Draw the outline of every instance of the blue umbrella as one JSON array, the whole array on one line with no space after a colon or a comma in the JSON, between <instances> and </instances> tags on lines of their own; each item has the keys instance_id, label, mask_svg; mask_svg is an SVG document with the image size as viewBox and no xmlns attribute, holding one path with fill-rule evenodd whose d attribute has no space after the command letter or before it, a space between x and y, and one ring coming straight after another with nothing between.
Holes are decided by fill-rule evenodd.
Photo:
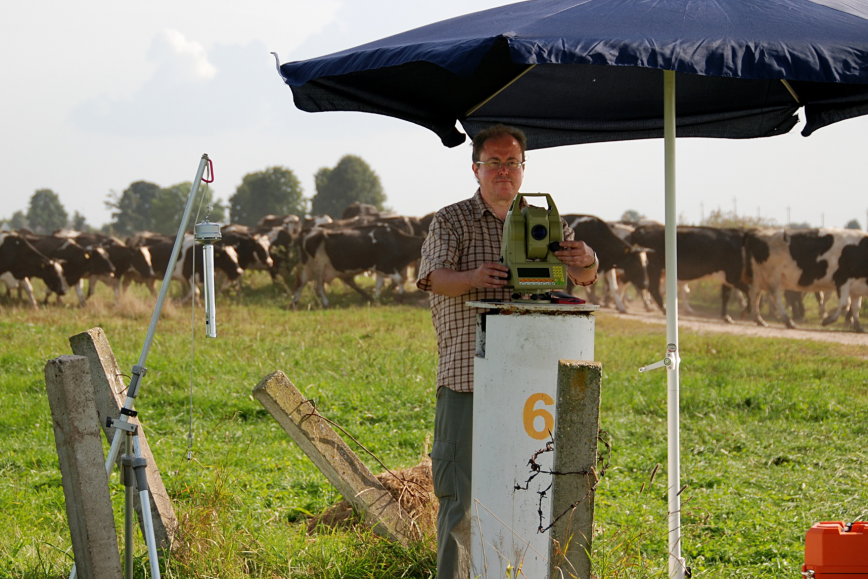
<instances>
[{"instance_id":1,"label":"blue umbrella","mask_svg":"<svg viewBox=\"0 0 868 579\"><path fill-rule=\"evenodd\" d=\"M471 136L492 122L506 121L526 130L530 148L663 136L662 71L678 72L678 136L738 138L762 137L785 133L797 123L796 110L804 105L807 122L804 135L843 119L868 113L868 5L860 0L695 1L591 0L536 0L461 16L327 56L280 66L281 75L292 90L297 107L310 112L349 110L382 114L408 120L433 130L450 147L465 140L456 127L457 120Z\"/></svg>"},{"instance_id":2,"label":"blue umbrella","mask_svg":"<svg viewBox=\"0 0 868 579\"><path fill-rule=\"evenodd\" d=\"M868 3L864 0L532 0L458 17L323 57L277 66L282 78L291 87L296 107L306 111L359 111L401 118L432 130L446 146L456 146L466 140L457 123L471 136L494 123L505 123L524 129L531 149L583 143L664 137L665 141L667 333L669 453L668 457L670 577L684 578L680 541L679 357L678 352L675 179L675 135L682 137L751 138L785 134L798 123L798 109L805 108L804 136L830 124L868 113Z\"/></svg>"}]
</instances>

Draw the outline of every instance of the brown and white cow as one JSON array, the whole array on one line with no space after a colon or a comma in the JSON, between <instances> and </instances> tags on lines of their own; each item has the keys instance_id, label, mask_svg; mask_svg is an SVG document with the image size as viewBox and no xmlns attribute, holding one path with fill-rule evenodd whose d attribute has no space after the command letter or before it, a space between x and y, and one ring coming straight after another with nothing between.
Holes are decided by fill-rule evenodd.
<instances>
[{"instance_id":1,"label":"brown and white cow","mask_svg":"<svg viewBox=\"0 0 868 579\"><path fill-rule=\"evenodd\" d=\"M188 290L183 299L187 300L198 290L196 286L203 280L203 245L195 241L193 235L188 233L182 241L179 255L170 278L180 282ZM150 232L139 232L131 237L126 243L133 248L144 246L149 248L156 278L164 279L175 243L175 236L167 236ZM214 265L216 271L222 271L226 276L227 280L222 289L243 275L243 269L239 266L237 253L232 246L223 244L222 241L214 244ZM155 278L140 279L130 276L130 280L145 283L152 295L156 295ZM195 277L193 274L195 254ZM129 285L125 278L124 284Z\"/></svg>"},{"instance_id":2,"label":"brown and white cow","mask_svg":"<svg viewBox=\"0 0 868 579\"><path fill-rule=\"evenodd\" d=\"M122 280L125 275L134 273L144 278L153 277L154 273L151 262L150 252L147 247L130 248L118 238L98 233L88 233L69 230L63 230L53 233L57 237L67 237L75 240L78 244L86 247L97 246L105 250L114 268L114 275L97 274L89 276L87 299L92 295L98 282L102 282L113 289L115 299L118 299L123 288Z\"/></svg>"},{"instance_id":3,"label":"brown and white cow","mask_svg":"<svg viewBox=\"0 0 868 579\"><path fill-rule=\"evenodd\" d=\"M68 288L61 264L57 261L49 258L41 253L26 239L15 232L0 232L0 276L6 276L2 279L9 289L22 288L27 292L31 306L38 307L29 278L39 278L44 281L49 290L59 295L64 295Z\"/></svg>"},{"instance_id":4,"label":"brown and white cow","mask_svg":"<svg viewBox=\"0 0 868 579\"><path fill-rule=\"evenodd\" d=\"M63 272L67 285L75 288L79 301L79 305L84 305L85 299L82 287L82 280L94 275L114 275L115 268L112 264L106 251L100 247L92 245L82 246L74 239L61 235L38 235L26 232L23 236L40 252L51 259L60 261L63 265ZM62 294L49 288L43 303L47 303L52 293L56 294L58 304L62 301Z\"/></svg>"}]
</instances>

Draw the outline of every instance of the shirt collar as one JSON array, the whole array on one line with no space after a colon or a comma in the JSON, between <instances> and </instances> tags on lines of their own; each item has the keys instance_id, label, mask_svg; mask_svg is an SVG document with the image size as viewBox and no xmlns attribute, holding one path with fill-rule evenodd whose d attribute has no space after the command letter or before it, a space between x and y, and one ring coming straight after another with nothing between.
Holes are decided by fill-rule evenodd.
<instances>
[{"instance_id":1,"label":"shirt collar","mask_svg":"<svg viewBox=\"0 0 868 579\"><path fill-rule=\"evenodd\" d=\"M486 211L499 220L501 220L484 201L481 195L481 190L477 189L475 193L471 199L471 203L473 208L473 216L476 221L481 220ZM526 198L521 198L520 207L523 208L528 205Z\"/></svg>"}]
</instances>

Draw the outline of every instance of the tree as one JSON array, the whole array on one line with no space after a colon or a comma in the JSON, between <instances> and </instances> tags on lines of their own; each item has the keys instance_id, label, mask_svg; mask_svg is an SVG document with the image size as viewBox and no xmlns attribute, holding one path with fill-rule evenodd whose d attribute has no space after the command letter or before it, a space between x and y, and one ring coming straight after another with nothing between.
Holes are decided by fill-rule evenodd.
<instances>
[{"instance_id":1,"label":"tree","mask_svg":"<svg viewBox=\"0 0 868 579\"><path fill-rule=\"evenodd\" d=\"M57 194L50 189L41 189L36 191L30 200L27 216L28 225L35 233L47 234L59 229L66 227L68 220L68 214L62 204Z\"/></svg>"},{"instance_id":2,"label":"tree","mask_svg":"<svg viewBox=\"0 0 868 579\"><path fill-rule=\"evenodd\" d=\"M850 229L861 230L861 226L858 220L856 219L851 219L845 226L846 229Z\"/></svg>"},{"instance_id":3,"label":"tree","mask_svg":"<svg viewBox=\"0 0 868 579\"><path fill-rule=\"evenodd\" d=\"M757 216L739 215L733 211L724 212L719 208L714 210L699 224L707 227L728 228L743 228L766 227L780 227L773 219Z\"/></svg>"},{"instance_id":4,"label":"tree","mask_svg":"<svg viewBox=\"0 0 868 579\"><path fill-rule=\"evenodd\" d=\"M645 218L645 215L633 209L629 209L623 213L620 219L622 222L631 223L637 223L641 220Z\"/></svg>"},{"instance_id":5,"label":"tree","mask_svg":"<svg viewBox=\"0 0 868 579\"><path fill-rule=\"evenodd\" d=\"M362 158L356 156L348 155L343 157L333 169L325 167L320 169L315 176L316 194L312 200L312 213L317 214L324 214L340 217L347 206L357 201L375 206L378 210L382 210L386 197L378 176Z\"/></svg>"},{"instance_id":6,"label":"tree","mask_svg":"<svg viewBox=\"0 0 868 579\"><path fill-rule=\"evenodd\" d=\"M23 211L19 210L14 213L11 218L9 223L11 228L14 230L18 230L24 227L28 227L28 223L26 215Z\"/></svg>"},{"instance_id":7,"label":"tree","mask_svg":"<svg viewBox=\"0 0 868 579\"><path fill-rule=\"evenodd\" d=\"M302 195L301 184L292 170L281 166L274 166L261 171L245 175L235 193L229 199L230 220L234 223L251 226L256 224L261 218L269 214L282 215L294 214L303 217L307 207L307 201Z\"/></svg>"},{"instance_id":8,"label":"tree","mask_svg":"<svg viewBox=\"0 0 868 579\"><path fill-rule=\"evenodd\" d=\"M72 229L78 231L85 232L89 232L91 228L87 225L86 218L79 211L75 211L72 220L70 224Z\"/></svg>"},{"instance_id":9,"label":"tree","mask_svg":"<svg viewBox=\"0 0 868 579\"><path fill-rule=\"evenodd\" d=\"M145 181L135 181L119 196L113 191L109 196L109 201L105 201L107 207L115 210L111 213L114 220L111 224L112 230L121 235L130 235L139 231L154 231L154 222L151 215L152 204L159 193L160 187L153 183Z\"/></svg>"},{"instance_id":10,"label":"tree","mask_svg":"<svg viewBox=\"0 0 868 579\"><path fill-rule=\"evenodd\" d=\"M183 182L169 187L160 189L152 203L151 215L154 225L154 231L168 235L176 234L180 224L192 186L192 182ZM211 222L222 222L225 217L225 209L219 198L215 203L213 190L203 182L198 189L191 215L188 229L192 229L194 225L191 220L196 219L196 212L199 211L199 221L203 220L207 214ZM209 214L207 207L211 208Z\"/></svg>"}]
</instances>

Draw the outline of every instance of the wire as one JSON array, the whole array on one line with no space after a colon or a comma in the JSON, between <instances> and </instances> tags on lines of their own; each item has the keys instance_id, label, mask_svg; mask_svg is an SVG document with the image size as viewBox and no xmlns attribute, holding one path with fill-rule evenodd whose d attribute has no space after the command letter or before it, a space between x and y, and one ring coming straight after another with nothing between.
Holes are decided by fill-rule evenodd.
<instances>
[{"instance_id":1,"label":"wire","mask_svg":"<svg viewBox=\"0 0 868 579\"><path fill-rule=\"evenodd\" d=\"M190 405L188 439L188 445L186 457L189 462L192 458L193 438L193 400L194 382L195 326L196 294L198 290L198 286L196 283L196 244L194 240L192 247L192 254L191 293L191 333L190 356L190 386L189 397ZM194 223L198 223L199 214L201 210L201 206L205 196L204 189L197 209Z\"/></svg>"}]
</instances>

